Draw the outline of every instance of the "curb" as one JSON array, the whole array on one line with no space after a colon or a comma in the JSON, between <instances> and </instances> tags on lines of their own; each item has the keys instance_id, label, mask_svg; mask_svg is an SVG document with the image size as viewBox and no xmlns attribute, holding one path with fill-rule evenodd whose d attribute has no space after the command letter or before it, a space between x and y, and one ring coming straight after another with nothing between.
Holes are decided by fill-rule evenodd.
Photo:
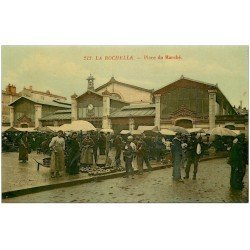
<instances>
[{"instance_id":1,"label":"curb","mask_svg":"<svg viewBox=\"0 0 250 250\"><path fill-rule=\"evenodd\" d=\"M16 190L4 192L2 194L2 200L8 198L13 198L19 196L50 190L51 190L64 187L68 187L76 185L93 182L99 182L104 180L122 177L125 175L125 171L121 172L113 173L97 176L89 177L89 178L73 180L65 181L57 183L50 184L39 186ZM164 165L160 165L153 167L152 171L159 170L172 167L172 165L166 164ZM201 159L200 161L207 161L215 159L224 158L227 156L213 156L215 157L210 157ZM149 170L144 168L144 172L149 172ZM134 170L135 174L139 171L138 170Z\"/></svg>"}]
</instances>

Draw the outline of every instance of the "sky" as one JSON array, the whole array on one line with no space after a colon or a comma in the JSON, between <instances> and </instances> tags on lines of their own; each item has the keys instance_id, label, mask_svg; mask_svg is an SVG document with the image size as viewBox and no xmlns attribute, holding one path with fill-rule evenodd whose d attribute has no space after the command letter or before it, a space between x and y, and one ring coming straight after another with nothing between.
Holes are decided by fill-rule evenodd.
<instances>
[{"instance_id":1,"label":"sky","mask_svg":"<svg viewBox=\"0 0 250 250\"><path fill-rule=\"evenodd\" d=\"M13 84L17 87L18 92L25 87L33 86L33 89L43 91L50 90L50 92L67 97L70 103L70 96L75 93L79 95L83 93L87 90L87 82L86 78L91 74L95 77L95 88L109 81L113 75L116 80L142 87L156 90L178 79L183 75L185 77L218 85L221 90L228 99L232 105L238 106L241 100L243 101L243 106L248 108L248 58L249 50L248 46L2 46L2 89L5 89L6 85ZM110 60L110 56L123 56L131 58L134 60ZM166 59L172 56L177 56L177 59ZM156 59L147 59L150 58L156 57Z\"/></svg>"}]
</instances>

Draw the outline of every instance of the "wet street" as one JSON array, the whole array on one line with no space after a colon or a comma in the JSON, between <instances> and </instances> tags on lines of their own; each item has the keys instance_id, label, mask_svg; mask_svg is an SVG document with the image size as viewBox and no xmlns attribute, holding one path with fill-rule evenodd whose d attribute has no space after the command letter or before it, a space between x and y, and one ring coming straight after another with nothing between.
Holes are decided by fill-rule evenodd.
<instances>
[{"instance_id":1,"label":"wet street","mask_svg":"<svg viewBox=\"0 0 250 250\"><path fill-rule=\"evenodd\" d=\"M118 178L84 184L65 188L61 188L12 198L4 199L3 202L52 202L78 202L82 203L89 202L158 202L172 202L176 203L183 202L212 202L216 203L231 202L248 202L248 170L244 179L245 187L243 192L231 193L229 184L230 172L230 166L226 162L226 158L201 162L199 165L197 180L185 180L184 183L177 183L173 182L171 177L172 173L172 168L168 168L147 173L140 175L135 175L134 179ZM191 171L193 170L191 166Z\"/></svg>"}]
</instances>

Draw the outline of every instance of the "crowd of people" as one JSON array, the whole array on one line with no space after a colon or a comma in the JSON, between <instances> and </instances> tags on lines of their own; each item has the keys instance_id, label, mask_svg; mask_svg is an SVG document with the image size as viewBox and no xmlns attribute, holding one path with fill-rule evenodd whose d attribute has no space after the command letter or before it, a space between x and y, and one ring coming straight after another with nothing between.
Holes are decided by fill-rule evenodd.
<instances>
[{"instance_id":1,"label":"crowd of people","mask_svg":"<svg viewBox=\"0 0 250 250\"><path fill-rule=\"evenodd\" d=\"M18 147L19 155L19 161L25 163L28 159L28 155L32 150L51 156L50 169L52 178L59 177L64 170L71 175L79 174L82 167L93 168L99 164L102 159L101 165L113 164L115 168L117 168L125 166L125 178L131 177L134 178L134 169L137 165L138 174L143 174L144 163L148 170L152 171L151 160L158 162L163 162L167 159L172 162L173 168L172 176L174 181L181 182L185 179L189 179L191 166L193 165L193 172L192 179L195 180L197 176L199 160L207 153L210 147L214 147L216 152L225 151L229 153L229 160L228 162L231 166L231 176L230 183L233 190L241 190L243 187L243 180L248 162L248 145L243 134L234 138L216 136L213 142L209 142L209 136L205 139L194 133L188 136L177 132L175 137L169 137L156 133L150 136L145 134L133 136L107 133L92 131L86 134L74 132L70 134L66 134L59 130L56 136L50 133L4 133L2 136L3 151L15 151ZM110 149L115 148L115 154L114 159L110 159ZM184 179L181 175L181 168L185 169Z\"/></svg>"}]
</instances>

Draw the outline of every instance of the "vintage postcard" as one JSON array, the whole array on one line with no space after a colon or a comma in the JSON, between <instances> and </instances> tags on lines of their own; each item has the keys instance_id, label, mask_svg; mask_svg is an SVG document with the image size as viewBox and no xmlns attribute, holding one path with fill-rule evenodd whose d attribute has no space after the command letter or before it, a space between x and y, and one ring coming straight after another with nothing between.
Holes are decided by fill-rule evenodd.
<instances>
[{"instance_id":1,"label":"vintage postcard","mask_svg":"<svg viewBox=\"0 0 250 250\"><path fill-rule=\"evenodd\" d=\"M83 203L248 203L248 81L249 46L2 46L1 66L2 70L2 203L66 203L70 202Z\"/></svg>"}]
</instances>

